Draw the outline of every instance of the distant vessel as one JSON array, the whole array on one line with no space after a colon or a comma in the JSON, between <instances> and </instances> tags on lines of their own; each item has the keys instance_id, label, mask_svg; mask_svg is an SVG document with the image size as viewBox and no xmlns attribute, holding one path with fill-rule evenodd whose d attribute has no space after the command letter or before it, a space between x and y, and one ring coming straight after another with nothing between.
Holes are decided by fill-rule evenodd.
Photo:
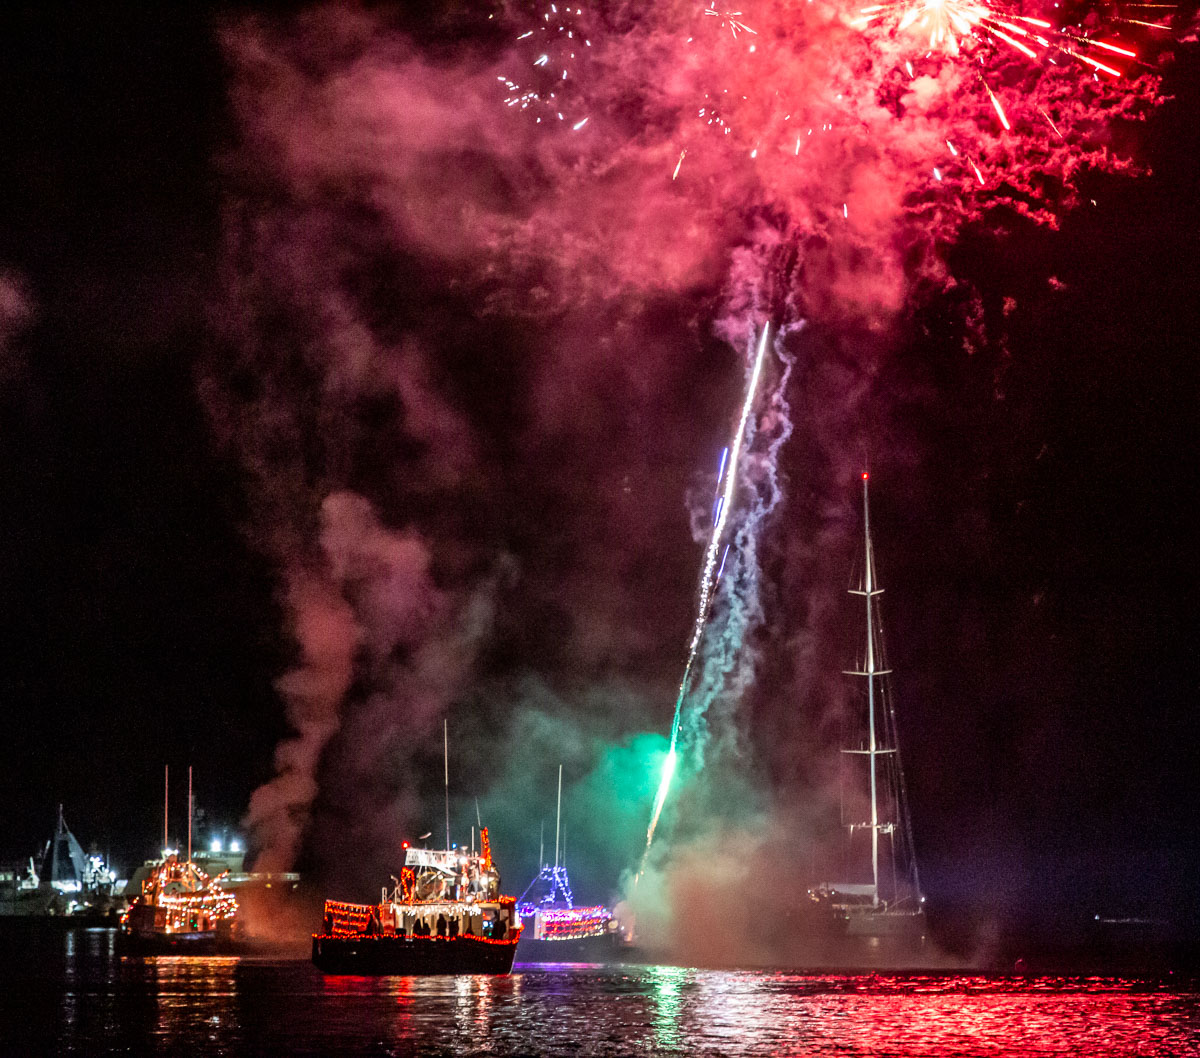
<instances>
[{"instance_id":1,"label":"distant vessel","mask_svg":"<svg viewBox=\"0 0 1200 1058\"><path fill-rule=\"evenodd\" d=\"M444 725L444 757L446 800L446 850L414 849L405 841L406 862L390 893L385 886L377 906L326 900L321 933L312 934L312 960L324 973L386 975L509 974L522 931L514 897L500 895L500 875L493 861L487 827L480 827L480 850L457 848L450 839L448 752L448 726Z\"/></svg>"},{"instance_id":2,"label":"distant vessel","mask_svg":"<svg viewBox=\"0 0 1200 1058\"><path fill-rule=\"evenodd\" d=\"M414 975L445 974L509 974L522 931L514 897L500 895L500 877L492 858L487 828L481 828L481 852L463 849L428 850L409 847L406 841L406 863L391 893L385 888L377 905L364 905L326 900L322 931L312 936L312 960L325 974Z\"/></svg>"},{"instance_id":3,"label":"distant vessel","mask_svg":"<svg viewBox=\"0 0 1200 1058\"><path fill-rule=\"evenodd\" d=\"M181 860L177 852L166 848L168 831L169 771L165 772L164 793L164 848L162 860L152 867L121 919L119 940L122 948L128 952L153 953L188 951L212 951L234 940L238 927L238 901L221 886L222 876L212 879L192 858L192 772L189 766L187 858Z\"/></svg>"},{"instance_id":4,"label":"distant vessel","mask_svg":"<svg viewBox=\"0 0 1200 1058\"><path fill-rule=\"evenodd\" d=\"M518 953L523 961L545 962L596 961L611 957L618 949L618 924L611 910L603 905L575 907L565 863L560 863L560 844L562 769L560 764L555 836L555 859L552 867L544 862L544 847L539 856L539 872L519 899L517 909L524 927L524 933Z\"/></svg>"},{"instance_id":5,"label":"distant vessel","mask_svg":"<svg viewBox=\"0 0 1200 1058\"><path fill-rule=\"evenodd\" d=\"M99 854L85 854L81 845L65 823L63 805L59 804L55 832L39 855L30 858L24 869L11 869L0 872L0 916L33 917L53 917L84 925L98 925L115 920L117 907L124 904L116 890L124 883L118 881L116 874Z\"/></svg>"},{"instance_id":6,"label":"distant vessel","mask_svg":"<svg viewBox=\"0 0 1200 1058\"><path fill-rule=\"evenodd\" d=\"M856 773L844 783L842 817L849 839L844 872L850 876L847 880L819 884L808 891L813 902L828 911L844 936L866 940L868 949L880 949L901 961L919 954L925 940L924 897L921 890L890 687L877 597L884 591L877 583L869 516L868 473L862 473L863 531L863 561L861 581L849 593L863 600L865 624L862 652L856 668L845 673L863 680L863 691L853 730L852 744L841 750Z\"/></svg>"}]
</instances>

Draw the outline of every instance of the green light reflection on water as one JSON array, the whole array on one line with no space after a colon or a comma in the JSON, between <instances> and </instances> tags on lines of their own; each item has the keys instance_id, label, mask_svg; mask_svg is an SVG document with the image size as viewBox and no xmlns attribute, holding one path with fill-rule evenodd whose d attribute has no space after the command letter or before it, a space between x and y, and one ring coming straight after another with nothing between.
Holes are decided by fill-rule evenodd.
<instances>
[{"instance_id":1,"label":"green light reflection on water","mask_svg":"<svg viewBox=\"0 0 1200 1058\"><path fill-rule=\"evenodd\" d=\"M682 1045L679 1018L682 1005L681 986L691 973L687 969L669 966L655 966L650 968L654 1009L654 1031L656 1046L663 1048L678 1048Z\"/></svg>"}]
</instances>

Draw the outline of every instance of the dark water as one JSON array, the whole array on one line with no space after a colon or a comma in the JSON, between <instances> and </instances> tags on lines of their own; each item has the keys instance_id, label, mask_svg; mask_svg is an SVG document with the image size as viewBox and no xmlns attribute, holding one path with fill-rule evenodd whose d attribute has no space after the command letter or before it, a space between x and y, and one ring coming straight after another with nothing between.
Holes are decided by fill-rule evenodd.
<instances>
[{"instance_id":1,"label":"dark water","mask_svg":"<svg viewBox=\"0 0 1200 1058\"><path fill-rule=\"evenodd\" d=\"M1098 978L1013 978L938 974L867 976L708 971L661 966L520 966L506 978L325 978L303 958L195 957L122 958L114 953L112 931L7 935L0 946L0 1053L7 1055L512 1055L675 1055L920 1056L1200 1056L1200 996L1193 981Z\"/></svg>"}]
</instances>

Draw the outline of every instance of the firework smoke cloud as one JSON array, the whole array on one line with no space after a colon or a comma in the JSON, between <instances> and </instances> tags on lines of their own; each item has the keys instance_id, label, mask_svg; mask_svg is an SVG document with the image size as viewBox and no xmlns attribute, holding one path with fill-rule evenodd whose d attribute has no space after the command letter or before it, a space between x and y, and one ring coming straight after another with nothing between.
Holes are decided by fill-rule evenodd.
<instances>
[{"instance_id":1,"label":"firework smoke cloud","mask_svg":"<svg viewBox=\"0 0 1200 1058\"><path fill-rule=\"evenodd\" d=\"M310 846L340 860L365 841L380 849L423 816L416 760L450 708L498 756L554 752L530 730L552 730L575 764L583 810L601 813L623 794L596 781L647 732L664 729L691 615L648 600L685 599L696 578L696 555L663 556L663 539L677 539L686 482L720 447L737 394L713 381L703 408L679 386L685 360L725 340L724 376L767 322L776 327L770 382L750 424L728 559L699 664L696 707L682 722L693 751L722 744L741 755L737 700L754 673L753 634L765 619L761 540L784 494L777 459L794 426L786 390L810 328L873 336L875 351L916 296L951 285L944 252L963 226L1000 227L1016 214L1050 225L1077 202L1079 174L1136 170L1112 133L1157 105L1157 79L1124 57L1117 78L1039 44L1034 59L986 34L958 33L955 48L930 47L928 28L899 9L866 21L851 4L767 1L738 14L691 3L515 6L404 32L385 15L329 7L289 19L239 18L223 28L238 138L227 154L225 353L204 383L214 424L246 466L255 512L252 534L277 559L294 663L278 684L294 734L279 749L276 778L257 792L249 814L265 863L281 868ZM862 393L847 385L804 435L830 457ZM627 832L604 839L636 857L646 820L618 811ZM1076 34L1130 44L1135 28L1085 25ZM777 820L740 839L764 850L779 839ZM835 540L821 539L794 551L806 569ZM569 724L570 702L589 704L586 737ZM745 826L768 800L747 789ZM693 826L682 858L699 856L703 834Z\"/></svg>"}]
</instances>

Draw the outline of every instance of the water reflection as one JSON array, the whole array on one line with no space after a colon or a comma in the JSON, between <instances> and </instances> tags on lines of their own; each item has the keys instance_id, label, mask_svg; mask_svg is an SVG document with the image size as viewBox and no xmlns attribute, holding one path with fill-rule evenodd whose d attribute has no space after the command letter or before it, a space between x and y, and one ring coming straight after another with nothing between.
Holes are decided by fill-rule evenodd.
<instances>
[{"instance_id":1,"label":"water reflection","mask_svg":"<svg viewBox=\"0 0 1200 1058\"><path fill-rule=\"evenodd\" d=\"M1195 982L923 975L861 976L702 971L673 967L609 966L523 966L510 977L325 977L306 960L172 956L124 959L113 952L111 933L24 935L0 951L0 1052L7 1054L221 1054L237 1058L275 1053L303 1055L576 1055L851 1056L1053 1058L1084 1054L1107 1058L1148 1055L1178 1058L1200 1054L1200 1001Z\"/></svg>"},{"instance_id":2,"label":"water reflection","mask_svg":"<svg viewBox=\"0 0 1200 1058\"><path fill-rule=\"evenodd\" d=\"M680 1019L681 1003L681 987L689 977L689 971L678 967L656 966L649 969L654 1005L654 1039L658 1047L670 1050L677 1050L681 1044Z\"/></svg>"},{"instance_id":3,"label":"water reflection","mask_svg":"<svg viewBox=\"0 0 1200 1058\"><path fill-rule=\"evenodd\" d=\"M171 955L147 957L144 961L150 983L157 998L156 1035L165 1041L186 1041L190 1043L213 1044L225 1036L238 1034L238 1013L236 972L240 959L230 956Z\"/></svg>"}]
</instances>

